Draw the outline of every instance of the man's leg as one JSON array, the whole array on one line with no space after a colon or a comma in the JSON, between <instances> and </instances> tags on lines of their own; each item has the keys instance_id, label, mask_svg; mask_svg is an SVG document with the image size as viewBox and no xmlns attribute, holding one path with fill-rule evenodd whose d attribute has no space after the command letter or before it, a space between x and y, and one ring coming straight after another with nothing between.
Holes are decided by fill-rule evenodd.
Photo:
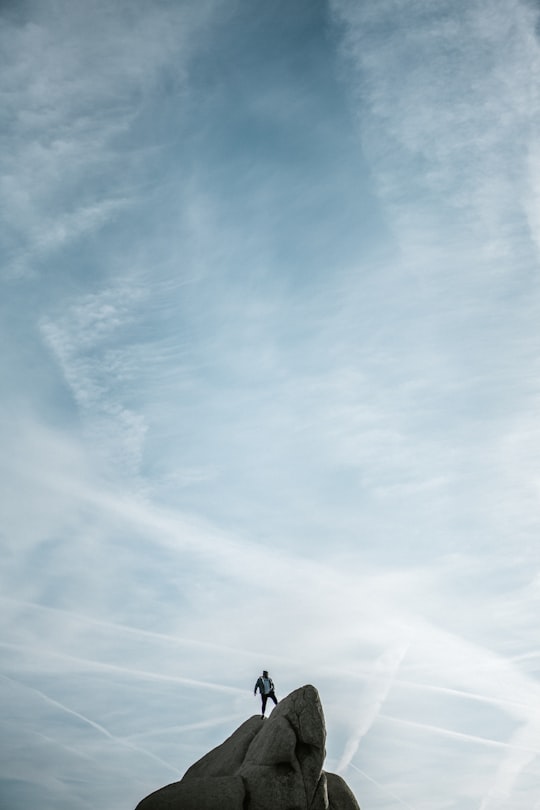
<instances>
[{"instance_id":1,"label":"man's leg","mask_svg":"<svg viewBox=\"0 0 540 810\"><path fill-rule=\"evenodd\" d=\"M264 694L261 695L262 701L262 716L264 716L265 712L266 705L268 697L268 695Z\"/></svg>"},{"instance_id":2,"label":"man's leg","mask_svg":"<svg viewBox=\"0 0 540 810\"><path fill-rule=\"evenodd\" d=\"M274 690L272 690L268 695L267 697L270 697L273 701L276 706L278 702L275 695Z\"/></svg>"}]
</instances>

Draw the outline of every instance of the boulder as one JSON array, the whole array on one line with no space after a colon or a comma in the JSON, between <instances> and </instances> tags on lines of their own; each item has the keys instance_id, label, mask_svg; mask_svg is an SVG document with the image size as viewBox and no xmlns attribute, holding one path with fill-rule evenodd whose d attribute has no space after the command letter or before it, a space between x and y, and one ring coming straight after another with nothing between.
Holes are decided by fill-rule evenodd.
<instances>
[{"instance_id":1,"label":"boulder","mask_svg":"<svg viewBox=\"0 0 540 810\"><path fill-rule=\"evenodd\" d=\"M309 684L294 691L278 704L267 720L257 715L247 720L223 743L204 756L187 770L182 780L155 791L140 802L135 810L359 810L356 799L342 778L334 774L324 772L326 730L323 712L317 690Z\"/></svg>"},{"instance_id":2,"label":"boulder","mask_svg":"<svg viewBox=\"0 0 540 810\"><path fill-rule=\"evenodd\" d=\"M329 810L360 810L353 793L343 778L339 775L328 772L326 774L329 805Z\"/></svg>"},{"instance_id":3,"label":"boulder","mask_svg":"<svg viewBox=\"0 0 540 810\"><path fill-rule=\"evenodd\" d=\"M247 750L245 758L238 772L244 780L251 800L250 810L272 810L283 807L289 810L303 810L311 808L322 772L325 755L326 732L322 708L317 691L313 686L307 685L292 693L275 708Z\"/></svg>"},{"instance_id":4,"label":"boulder","mask_svg":"<svg viewBox=\"0 0 540 810\"><path fill-rule=\"evenodd\" d=\"M142 800L137 806L137 810L243 810L246 794L245 787L241 777L235 776L226 777L196 778L186 781L182 780L159 789Z\"/></svg>"},{"instance_id":5,"label":"boulder","mask_svg":"<svg viewBox=\"0 0 540 810\"><path fill-rule=\"evenodd\" d=\"M263 724L260 716L256 715L246 721L224 742L205 755L188 769L184 775L183 781L201 777L213 777L228 776L235 773L239 769L254 738L261 731Z\"/></svg>"}]
</instances>

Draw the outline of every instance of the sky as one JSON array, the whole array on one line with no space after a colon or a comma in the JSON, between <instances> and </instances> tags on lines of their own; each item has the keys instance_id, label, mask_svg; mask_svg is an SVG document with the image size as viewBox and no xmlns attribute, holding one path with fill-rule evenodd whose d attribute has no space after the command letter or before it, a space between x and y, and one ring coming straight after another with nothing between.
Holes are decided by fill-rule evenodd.
<instances>
[{"instance_id":1,"label":"sky","mask_svg":"<svg viewBox=\"0 0 540 810\"><path fill-rule=\"evenodd\" d=\"M327 724L327 769L343 775L364 810L540 810L540 514L540 6L532 0L91 0L3 0L0 13L1 204L0 593L0 809L131 810L146 794L174 780L260 708L252 688L262 669L269 669L280 698L307 682L319 689Z\"/></svg>"}]
</instances>

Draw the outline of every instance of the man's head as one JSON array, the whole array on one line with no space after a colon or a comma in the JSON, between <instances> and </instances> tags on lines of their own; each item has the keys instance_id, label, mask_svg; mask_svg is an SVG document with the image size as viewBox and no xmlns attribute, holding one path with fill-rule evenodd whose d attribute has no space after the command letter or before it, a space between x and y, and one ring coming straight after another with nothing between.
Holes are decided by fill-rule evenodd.
<instances>
[{"instance_id":1,"label":"man's head","mask_svg":"<svg viewBox=\"0 0 540 810\"><path fill-rule=\"evenodd\" d=\"M267 678L268 676L268 671L264 670L262 674L262 675L264 675L262 676Z\"/></svg>"}]
</instances>

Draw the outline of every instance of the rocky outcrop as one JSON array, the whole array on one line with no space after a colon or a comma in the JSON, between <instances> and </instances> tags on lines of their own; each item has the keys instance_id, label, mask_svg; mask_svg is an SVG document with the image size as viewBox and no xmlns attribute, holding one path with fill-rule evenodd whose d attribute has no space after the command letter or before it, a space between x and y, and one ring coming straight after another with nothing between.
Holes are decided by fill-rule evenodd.
<instances>
[{"instance_id":1,"label":"rocky outcrop","mask_svg":"<svg viewBox=\"0 0 540 810\"><path fill-rule=\"evenodd\" d=\"M342 778L323 770L326 734L323 711L317 691L313 686L307 685L293 692L278 704L267 720L255 715L243 723L228 739L189 768L181 781L169 785L149 795L139 803L136 810L359 810L356 799Z\"/></svg>"}]
</instances>

